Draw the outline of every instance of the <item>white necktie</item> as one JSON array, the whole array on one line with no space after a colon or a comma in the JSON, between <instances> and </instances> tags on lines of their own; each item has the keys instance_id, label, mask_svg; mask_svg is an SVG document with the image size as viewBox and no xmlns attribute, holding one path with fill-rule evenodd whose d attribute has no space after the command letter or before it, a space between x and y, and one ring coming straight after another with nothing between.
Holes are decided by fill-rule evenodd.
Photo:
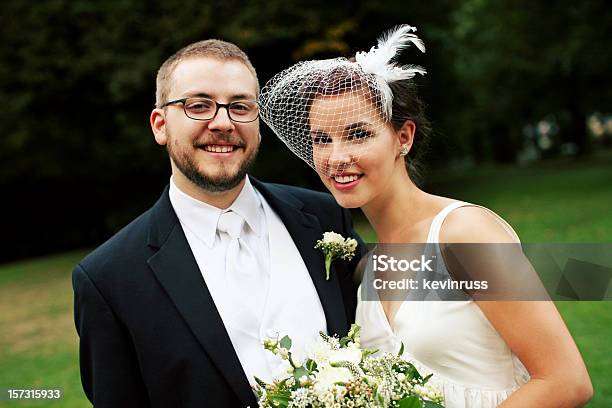
<instances>
[{"instance_id":1,"label":"white necktie","mask_svg":"<svg viewBox=\"0 0 612 408\"><path fill-rule=\"evenodd\" d=\"M218 223L218 228L221 238L229 240L225 256L225 278L232 300L232 308L235 312L234 316L240 316L240 320L244 322L259 325L267 293L259 293L255 288L261 288L260 280L266 278L261 272L255 255L241 236L244 227L245 221L240 215L232 211L228 211L221 214Z\"/></svg>"}]
</instances>

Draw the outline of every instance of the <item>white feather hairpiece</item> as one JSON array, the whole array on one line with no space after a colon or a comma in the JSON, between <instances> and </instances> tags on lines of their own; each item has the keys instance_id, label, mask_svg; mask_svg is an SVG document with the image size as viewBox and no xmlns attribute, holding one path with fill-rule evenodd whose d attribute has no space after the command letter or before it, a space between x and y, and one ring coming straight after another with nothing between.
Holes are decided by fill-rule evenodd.
<instances>
[{"instance_id":1,"label":"white feather hairpiece","mask_svg":"<svg viewBox=\"0 0 612 408\"><path fill-rule=\"evenodd\" d=\"M409 25L400 25L395 28L390 30L379 37L377 45L373 47L367 52L357 52L355 56L356 63L359 64L364 73L375 75L380 89L384 108L387 119L391 119L393 95L389 84L396 81L410 79L417 74L425 75L426 70L420 66L410 65L398 66L392 62L400 51L408 47L412 44L416 46L421 52L425 53L425 47L423 41L414 34L416 28Z\"/></svg>"}]
</instances>

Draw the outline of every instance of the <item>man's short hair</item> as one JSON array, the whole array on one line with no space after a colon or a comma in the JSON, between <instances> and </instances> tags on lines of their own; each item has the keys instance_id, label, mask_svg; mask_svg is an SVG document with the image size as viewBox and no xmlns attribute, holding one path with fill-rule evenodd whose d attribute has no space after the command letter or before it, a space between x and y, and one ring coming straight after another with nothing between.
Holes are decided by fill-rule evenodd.
<instances>
[{"instance_id":1,"label":"man's short hair","mask_svg":"<svg viewBox=\"0 0 612 408\"><path fill-rule=\"evenodd\" d=\"M239 47L232 43L216 39L210 39L191 44L181 49L167 59L161 66L157 74L156 81L156 108L167 102L168 95L170 91L171 81L174 70L179 63L187 59L197 57L207 57L216 58L222 60L236 60L244 64L255 77L257 85L257 95L259 92L259 84L256 71L246 54Z\"/></svg>"}]
</instances>

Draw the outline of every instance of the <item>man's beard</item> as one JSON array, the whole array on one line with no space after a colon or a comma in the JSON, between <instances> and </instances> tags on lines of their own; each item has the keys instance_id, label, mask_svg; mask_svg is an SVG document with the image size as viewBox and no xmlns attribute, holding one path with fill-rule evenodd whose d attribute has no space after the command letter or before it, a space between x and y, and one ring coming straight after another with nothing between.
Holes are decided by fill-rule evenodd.
<instances>
[{"instance_id":1,"label":"man's beard","mask_svg":"<svg viewBox=\"0 0 612 408\"><path fill-rule=\"evenodd\" d=\"M223 168L219 175L214 176L208 175L199 170L193 154L189 154L186 149L182 149L173 144L173 138L169 137L170 141L166 145L168 153L175 165L187 179L199 187L206 191L215 193L229 190L240 184L252 166L258 153L258 147L247 157L241 162L239 167L235 174L228 174ZM220 140L227 140L226 135ZM193 148L198 148L195 142ZM245 148L244 144L239 148Z\"/></svg>"}]
</instances>

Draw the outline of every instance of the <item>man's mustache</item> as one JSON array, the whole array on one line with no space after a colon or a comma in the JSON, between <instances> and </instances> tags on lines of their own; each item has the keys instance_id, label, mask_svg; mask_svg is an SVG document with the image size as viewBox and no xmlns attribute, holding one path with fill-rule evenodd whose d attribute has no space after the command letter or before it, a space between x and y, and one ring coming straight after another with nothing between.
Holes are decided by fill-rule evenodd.
<instances>
[{"instance_id":1,"label":"man's mustache","mask_svg":"<svg viewBox=\"0 0 612 408\"><path fill-rule=\"evenodd\" d=\"M203 140L194 141L193 146L197 148L201 148L207 145L212 145L219 144L219 142L223 142L225 144L231 144L238 147L244 148L247 144L242 139L233 135L225 133L214 134L214 137L209 137Z\"/></svg>"}]
</instances>

